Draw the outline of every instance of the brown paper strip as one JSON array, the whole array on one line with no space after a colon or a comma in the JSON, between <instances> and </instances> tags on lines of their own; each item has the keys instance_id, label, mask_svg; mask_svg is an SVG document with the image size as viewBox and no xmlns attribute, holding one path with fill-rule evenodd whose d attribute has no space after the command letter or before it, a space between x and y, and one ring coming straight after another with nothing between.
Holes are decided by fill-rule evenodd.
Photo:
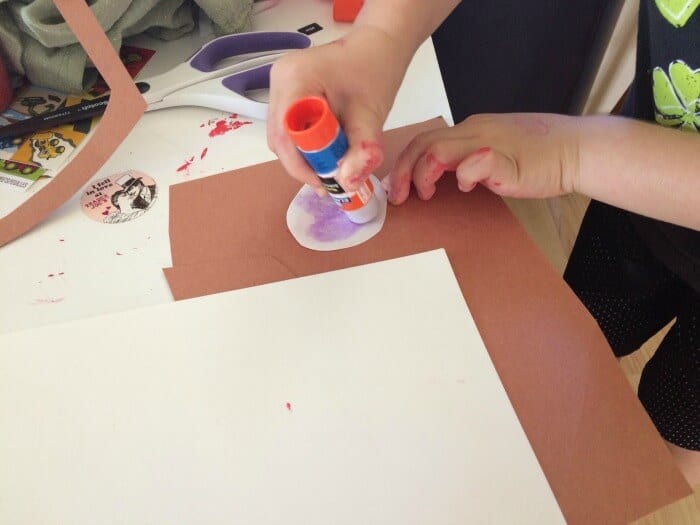
<instances>
[{"instance_id":1,"label":"brown paper strip","mask_svg":"<svg viewBox=\"0 0 700 525\"><path fill-rule=\"evenodd\" d=\"M299 185L286 175L280 163L275 161L171 187L170 233L173 265L166 276L179 299L289 278L289 273L302 276L393 258L438 248L445 248L470 309L500 377L565 516L569 524L627 523L690 493L690 489L622 373L595 321L535 246L500 198L480 187L466 195L458 191L452 177L444 177L434 198L426 203L413 196L402 206L389 208L383 231L362 245L338 252L314 252L298 245L286 228L285 211ZM399 151L418 132L443 124L436 120L387 133L387 162L377 173L382 176ZM276 275L257 271L256 259L273 257L285 267Z\"/></svg>"},{"instance_id":2,"label":"brown paper strip","mask_svg":"<svg viewBox=\"0 0 700 525\"><path fill-rule=\"evenodd\" d=\"M213 294L219 292L222 287L228 290L239 289L293 278L299 276L273 256L252 256L231 260L224 260L201 264L185 265L163 269L175 300L191 298L191 291L194 287L198 291L197 296Z\"/></svg>"},{"instance_id":3,"label":"brown paper strip","mask_svg":"<svg viewBox=\"0 0 700 525\"><path fill-rule=\"evenodd\" d=\"M16 209L0 220L0 246L7 244L33 228L72 196L97 172L128 134L145 110L146 104L89 7L84 0L53 0L56 6L111 89L109 104L95 131L88 138L82 149L74 157L45 187Z\"/></svg>"}]
</instances>

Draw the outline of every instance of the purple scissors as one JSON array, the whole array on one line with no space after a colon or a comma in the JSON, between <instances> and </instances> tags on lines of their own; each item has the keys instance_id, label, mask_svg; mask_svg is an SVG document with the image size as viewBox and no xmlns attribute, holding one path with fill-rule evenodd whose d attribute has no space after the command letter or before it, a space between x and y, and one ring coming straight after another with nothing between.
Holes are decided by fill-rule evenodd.
<instances>
[{"instance_id":1,"label":"purple scissors","mask_svg":"<svg viewBox=\"0 0 700 525\"><path fill-rule=\"evenodd\" d=\"M252 118L265 119L267 114L267 104L247 97L245 92L269 87L269 73L273 62L288 50L308 48L311 44L309 37L298 32L250 32L223 36L206 43L187 61L162 74L137 82L148 105L146 111L178 106L201 106L239 114Z\"/></svg>"}]
</instances>

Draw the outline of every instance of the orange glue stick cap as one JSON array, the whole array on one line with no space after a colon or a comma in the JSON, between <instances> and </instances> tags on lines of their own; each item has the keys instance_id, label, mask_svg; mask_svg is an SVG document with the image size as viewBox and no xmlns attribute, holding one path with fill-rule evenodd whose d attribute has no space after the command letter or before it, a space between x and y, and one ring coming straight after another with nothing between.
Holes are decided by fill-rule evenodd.
<instances>
[{"instance_id":1,"label":"orange glue stick cap","mask_svg":"<svg viewBox=\"0 0 700 525\"><path fill-rule=\"evenodd\" d=\"M324 97L309 96L296 100L288 109L284 118L284 128L299 149L309 152L321 150L334 141L339 131L339 124Z\"/></svg>"}]
</instances>

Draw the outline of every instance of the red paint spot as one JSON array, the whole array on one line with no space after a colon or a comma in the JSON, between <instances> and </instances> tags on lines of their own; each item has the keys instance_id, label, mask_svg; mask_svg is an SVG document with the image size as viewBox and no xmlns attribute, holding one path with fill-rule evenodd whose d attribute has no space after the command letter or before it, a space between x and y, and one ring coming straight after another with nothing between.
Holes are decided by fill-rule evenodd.
<instances>
[{"instance_id":1,"label":"red paint spot","mask_svg":"<svg viewBox=\"0 0 700 525\"><path fill-rule=\"evenodd\" d=\"M292 406L290 402L287 402L285 405L287 409L287 410L291 412L292 408Z\"/></svg>"},{"instance_id":2,"label":"red paint spot","mask_svg":"<svg viewBox=\"0 0 700 525\"><path fill-rule=\"evenodd\" d=\"M238 129L244 125L251 124L252 124L252 121L234 121L232 124L232 129Z\"/></svg>"},{"instance_id":3,"label":"red paint spot","mask_svg":"<svg viewBox=\"0 0 700 525\"><path fill-rule=\"evenodd\" d=\"M237 119L239 115L236 113L231 113L229 116L230 119Z\"/></svg>"},{"instance_id":4,"label":"red paint spot","mask_svg":"<svg viewBox=\"0 0 700 525\"><path fill-rule=\"evenodd\" d=\"M365 164L361 173L361 177L365 177L371 174L371 172L381 164L383 160L383 153L378 143L366 141L362 141L360 144L361 148L366 154Z\"/></svg>"},{"instance_id":5,"label":"red paint spot","mask_svg":"<svg viewBox=\"0 0 700 525\"><path fill-rule=\"evenodd\" d=\"M435 157L431 152L426 155L426 161L430 169L430 173L433 175L441 175L444 171L448 170L449 166L447 163L442 162Z\"/></svg>"},{"instance_id":6,"label":"red paint spot","mask_svg":"<svg viewBox=\"0 0 700 525\"><path fill-rule=\"evenodd\" d=\"M177 172L181 172L187 170L190 166L193 163L190 161L184 161L186 162L177 168Z\"/></svg>"},{"instance_id":7,"label":"red paint spot","mask_svg":"<svg viewBox=\"0 0 700 525\"><path fill-rule=\"evenodd\" d=\"M209 137L213 137L222 135L231 130L226 120L223 119L216 122L216 127L209 132Z\"/></svg>"},{"instance_id":8,"label":"red paint spot","mask_svg":"<svg viewBox=\"0 0 700 525\"><path fill-rule=\"evenodd\" d=\"M244 125L252 124L252 121L246 121L232 120L237 118L237 114L232 114L229 118L229 120L223 119L216 121L215 127L209 132L209 137L221 136L225 134L230 131L238 129Z\"/></svg>"},{"instance_id":9,"label":"red paint spot","mask_svg":"<svg viewBox=\"0 0 700 525\"><path fill-rule=\"evenodd\" d=\"M208 148L205 147L202 151L200 155L200 159L203 159L206 155L208 151Z\"/></svg>"}]
</instances>

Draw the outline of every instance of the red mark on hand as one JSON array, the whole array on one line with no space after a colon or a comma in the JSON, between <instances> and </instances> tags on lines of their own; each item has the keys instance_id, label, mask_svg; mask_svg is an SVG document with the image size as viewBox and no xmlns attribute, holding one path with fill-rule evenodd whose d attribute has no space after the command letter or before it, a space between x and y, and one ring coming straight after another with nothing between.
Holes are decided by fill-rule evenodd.
<instances>
[{"instance_id":1,"label":"red mark on hand","mask_svg":"<svg viewBox=\"0 0 700 525\"><path fill-rule=\"evenodd\" d=\"M287 402L285 405L287 410L291 412L292 410L292 406L290 402Z\"/></svg>"},{"instance_id":2,"label":"red mark on hand","mask_svg":"<svg viewBox=\"0 0 700 525\"><path fill-rule=\"evenodd\" d=\"M384 157L380 146L377 142L362 141L360 145L362 150L366 155L365 164L360 176L363 178L367 176L382 163Z\"/></svg>"},{"instance_id":3,"label":"red mark on hand","mask_svg":"<svg viewBox=\"0 0 700 525\"><path fill-rule=\"evenodd\" d=\"M426 156L426 161L429 167L431 175L440 175L449 169L449 165L437 159L434 154L428 153Z\"/></svg>"}]
</instances>

